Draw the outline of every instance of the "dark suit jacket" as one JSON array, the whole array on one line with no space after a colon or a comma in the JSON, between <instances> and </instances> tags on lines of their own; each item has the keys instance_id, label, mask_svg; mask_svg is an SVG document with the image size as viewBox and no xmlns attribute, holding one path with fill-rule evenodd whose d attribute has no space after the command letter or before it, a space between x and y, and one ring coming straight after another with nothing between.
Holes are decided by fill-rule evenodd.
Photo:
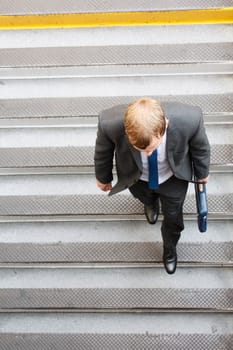
<instances>
[{"instance_id":1,"label":"dark suit jacket","mask_svg":"<svg viewBox=\"0 0 233 350\"><path fill-rule=\"evenodd\" d=\"M174 174L177 178L189 181L193 179L193 174L199 179L207 177L209 172L210 154L210 148L203 124L203 117L201 109L196 106L187 105L175 102L164 102L162 105L165 115L169 122L167 130L167 141L166 146L168 162ZM124 115L127 105L120 105L100 112L95 151L95 166L96 178L103 184L111 182L113 179L112 168L113 170L113 160L115 155L116 167L118 181L109 194L111 195L121 191L131 186L138 181L142 172L142 166L140 152L135 149L129 142L124 130Z\"/></svg>"}]
</instances>

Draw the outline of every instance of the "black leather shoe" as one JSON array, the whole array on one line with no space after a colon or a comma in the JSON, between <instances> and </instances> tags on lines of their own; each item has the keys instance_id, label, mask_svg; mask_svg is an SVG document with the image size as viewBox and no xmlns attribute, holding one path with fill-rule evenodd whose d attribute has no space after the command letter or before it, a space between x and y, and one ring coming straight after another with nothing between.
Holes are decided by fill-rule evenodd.
<instances>
[{"instance_id":1,"label":"black leather shoe","mask_svg":"<svg viewBox=\"0 0 233 350\"><path fill-rule=\"evenodd\" d=\"M175 273L177 264L177 257L176 248L174 247L172 248L164 248L163 259L164 266L166 271L168 274L172 274Z\"/></svg>"},{"instance_id":2,"label":"black leather shoe","mask_svg":"<svg viewBox=\"0 0 233 350\"><path fill-rule=\"evenodd\" d=\"M157 200L156 204L152 206L144 205L144 211L147 221L151 224L155 224L157 221L159 213L159 204L158 200Z\"/></svg>"}]
</instances>

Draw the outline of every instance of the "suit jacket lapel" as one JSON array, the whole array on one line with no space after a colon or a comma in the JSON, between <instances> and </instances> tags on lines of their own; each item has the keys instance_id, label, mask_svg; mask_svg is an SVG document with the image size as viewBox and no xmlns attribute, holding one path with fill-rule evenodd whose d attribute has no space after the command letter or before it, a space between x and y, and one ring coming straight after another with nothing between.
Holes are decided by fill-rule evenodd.
<instances>
[{"instance_id":1,"label":"suit jacket lapel","mask_svg":"<svg viewBox=\"0 0 233 350\"><path fill-rule=\"evenodd\" d=\"M125 139L127 143L131 153L139 169L142 171L142 164L140 152L133 147L130 143L126 135L125 134Z\"/></svg>"},{"instance_id":2,"label":"suit jacket lapel","mask_svg":"<svg viewBox=\"0 0 233 350\"><path fill-rule=\"evenodd\" d=\"M176 143L179 142L176 135L176 130L171 127L170 122L167 128L167 140L166 145L167 159L172 169L174 168L174 162L173 155Z\"/></svg>"}]
</instances>

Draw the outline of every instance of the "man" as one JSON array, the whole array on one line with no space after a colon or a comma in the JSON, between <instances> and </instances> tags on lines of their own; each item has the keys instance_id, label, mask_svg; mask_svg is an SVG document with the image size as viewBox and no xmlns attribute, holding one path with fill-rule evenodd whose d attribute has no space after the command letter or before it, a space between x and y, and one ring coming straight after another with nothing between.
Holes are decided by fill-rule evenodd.
<instances>
[{"instance_id":1,"label":"man","mask_svg":"<svg viewBox=\"0 0 233 350\"><path fill-rule=\"evenodd\" d=\"M184 229L183 216L183 206L189 182L195 176L199 182L208 183L210 156L210 146L204 129L202 112L200 108L175 102L160 102L151 98L142 98L135 101L128 106L120 105L104 111L100 114L98 128L95 151L95 167L97 186L104 191L110 191L110 195L117 193L127 188L137 198L144 204L145 215L149 224L155 224L157 220L159 211L159 199L160 199L163 216L161 230L163 241L163 262L167 273L172 274L176 271L177 259L176 246L180 237L180 233ZM115 157L118 182L112 187L113 176L112 172L114 155Z\"/></svg>"}]
</instances>

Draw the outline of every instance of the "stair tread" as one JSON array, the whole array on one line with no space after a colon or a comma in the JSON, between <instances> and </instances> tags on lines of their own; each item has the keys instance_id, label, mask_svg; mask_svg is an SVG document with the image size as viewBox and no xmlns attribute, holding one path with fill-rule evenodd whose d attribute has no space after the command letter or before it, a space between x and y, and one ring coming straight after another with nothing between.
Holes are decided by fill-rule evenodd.
<instances>
[{"instance_id":1,"label":"stair tread","mask_svg":"<svg viewBox=\"0 0 233 350\"><path fill-rule=\"evenodd\" d=\"M78 0L70 0L67 5L55 0L51 5L46 0L34 1L31 0L30 7L26 1L22 1L20 7L17 1L12 1L8 3L3 2L1 12L4 14L29 14L74 13L89 13L108 12L131 11L144 11L167 10L194 9L220 7L225 7L230 6L231 2L228 0L215 0L214 5L212 0L205 1L204 8L202 1L188 1L180 0L175 3L167 0L153 2L153 0L128 0L117 2L117 3L113 0L108 0L100 3L97 8L94 1L85 1L85 2Z\"/></svg>"},{"instance_id":2,"label":"stair tread","mask_svg":"<svg viewBox=\"0 0 233 350\"><path fill-rule=\"evenodd\" d=\"M106 97L114 98L118 95L124 98L130 94L138 96L149 96L153 90L153 95L161 95L164 101L168 95L175 97L186 95L186 98L196 94L201 95L232 94L232 88L233 74L226 74L220 75L216 74L214 75L201 76L197 75L189 76L184 75L178 76L148 76L140 77L134 76L130 77L102 77L98 78L92 77L87 79L85 78L43 79L35 81L33 80L1 80L4 87L1 93L1 99L22 99L29 98L33 99L42 98L46 99L55 98L85 98Z\"/></svg>"},{"instance_id":3,"label":"stair tread","mask_svg":"<svg viewBox=\"0 0 233 350\"><path fill-rule=\"evenodd\" d=\"M10 129L0 128L0 140L1 138L0 150L6 149L7 150L15 150L26 151L31 148L36 148L40 149L54 147L68 148L77 147L85 148L88 147L94 147L97 130L97 125L90 125L90 126L79 124L81 125L66 127L68 126L60 127L43 127L9 128ZM221 124L218 124L217 129L215 124L206 124L205 127L211 145L223 145L232 143L233 127L233 122L231 123L222 121Z\"/></svg>"},{"instance_id":4,"label":"stair tread","mask_svg":"<svg viewBox=\"0 0 233 350\"><path fill-rule=\"evenodd\" d=\"M36 146L22 147L14 147L0 148L0 168L11 168L11 170L21 168L27 172L26 168L35 167L47 167L47 171L55 172L53 167L74 167L78 168L88 166L91 173L94 172L93 166L94 162L93 158L94 152L94 145L72 146L54 146L53 145L40 147ZM210 161L211 165L226 165L226 169L230 167L233 163L233 155L232 157L233 146L231 143L227 144L211 144L211 159ZM41 141L43 142L43 137L41 137ZM90 143L90 139L89 142L85 141L85 143ZM228 131L232 131L230 127ZM220 136L224 138L224 135ZM68 170L67 173L71 173Z\"/></svg>"},{"instance_id":5,"label":"stair tread","mask_svg":"<svg viewBox=\"0 0 233 350\"><path fill-rule=\"evenodd\" d=\"M0 215L5 216L15 215L13 216L48 215L100 215L103 217L105 215L141 215L143 212L143 205L130 195L124 194L119 194L113 199L105 194L80 194L63 194L59 195L55 194L47 195L43 194L35 195L24 194L12 196L12 195L0 196L1 200ZM208 208L209 214L217 215L228 215L232 216L232 193L226 194L213 194L209 193L208 198ZM184 214L196 214L196 209L195 199L194 195L187 195L184 205ZM84 186L88 186L87 182Z\"/></svg>"},{"instance_id":6,"label":"stair tread","mask_svg":"<svg viewBox=\"0 0 233 350\"><path fill-rule=\"evenodd\" d=\"M142 242L136 242L128 243L124 242L72 243L65 243L61 242L47 243L43 242L37 243L0 243L0 263L10 265L19 264L56 264L88 264L92 263L99 264L134 264L135 266L148 263L153 264L162 263L162 241L144 243ZM184 243L180 241L178 249L179 262L187 264L191 266L198 266L198 264L205 266L213 265L218 267L225 266L232 266L233 262L233 241L221 242L209 242L205 243L197 242L192 242Z\"/></svg>"},{"instance_id":7,"label":"stair tread","mask_svg":"<svg viewBox=\"0 0 233 350\"><path fill-rule=\"evenodd\" d=\"M44 289L46 290L58 288L63 289L120 289L162 289L195 289L199 290L210 289L229 289L233 288L233 272L231 268L218 269L213 267L208 269L199 267L193 268L179 268L176 273L175 278L171 278L164 270L164 268L116 268L81 268L73 267L68 269L51 267L52 268L16 268L0 269L1 283L1 292L5 289Z\"/></svg>"},{"instance_id":8,"label":"stair tread","mask_svg":"<svg viewBox=\"0 0 233 350\"><path fill-rule=\"evenodd\" d=\"M87 217L86 221L68 222L50 222L16 223L0 223L0 240L1 244L28 243L38 244L71 243L112 243L149 243L161 241L160 228L160 222L155 225L149 225L144 216L139 220L131 220L113 221L90 221ZM182 234L181 243L200 243L200 244L232 242L233 220L219 220L209 219L208 231L203 234L198 233L196 218L192 220L185 220L185 230Z\"/></svg>"},{"instance_id":9,"label":"stair tread","mask_svg":"<svg viewBox=\"0 0 233 350\"><path fill-rule=\"evenodd\" d=\"M118 104L127 104L140 96L135 95L125 96L118 96L109 97L76 97L70 98L66 97L54 98L41 98L1 99L0 112L0 118L23 118L54 117L58 118L84 116L96 116L102 110ZM153 96L161 100L176 101L198 105L201 107L204 113L231 113L233 108L233 94L204 94L192 95L181 95L175 96L162 95ZM153 97L150 92L147 97Z\"/></svg>"},{"instance_id":10,"label":"stair tread","mask_svg":"<svg viewBox=\"0 0 233 350\"><path fill-rule=\"evenodd\" d=\"M64 79L68 77L71 78L89 78L93 77L97 78L106 77L115 77L115 78L123 76L127 77L134 76L138 76L143 77L148 76L175 76L186 75L191 77L196 74L199 75L228 74L232 74L233 70L233 65L229 62L218 63L205 63L163 64L158 65L150 63L151 64L141 64L121 65L117 66L114 64L105 65L83 66L43 67L13 68L0 68L0 79L18 80L21 79Z\"/></svg>"},{"instance_id":11,"label":"stair tread","mask_svg":"<svg viewBox=\"0 0 233 350\"><path fill-rule=\"evenodd\" d=\"M166 26L122 27L114 28L108 27L84 28L62 29L57 30L49 29L38 32L33 30L23 31L8 31L6 36L4 31L0 32L0 48L5 49L9 49L22 48L22 41L24 44L24 48L69 47L79 47L104 46L106 47L114 45L119 46L135 45L135 38L137 38L137 45L177 44L220 43L232 42L233 29L232 25L222 24L215 25L214 24L193 25L181 25ZM4 5L7 3L3 1Z\"/></svg>"},{"instance_id":12,"label":"stair tread","mask_svg":"<svg viewBox=\"0 0 233 350\"><path fill-rule=\"evenodd\" d=\"M167 274L163 268L150 269L146 268L136 269L116 269L81 269L69 269L65 271L61 269L14 269L0 270L1 281L0 298L2 310L27 309L56 309L103 310L107 309L112 310L150 309L155 310L198 310L233 311L233 300L232 296L233 286L233 274L232 269L196 268L181 268L177 269L175 279Z\"/></svg>"},{"instance_id":13,"label":"stair tread","mask_svg":"<svg viewBox=\"0 0 233 350\"><path fill-rule=\"evenodd\" d=\"M78 195L82 196L87 195L97 196L106 198L106 201L115 201L120 197L124 198L129 197L129 191L123 191L118 195L112 198L109 197L96 186L96 182L94 174L59 174L57 175L33 175L29 176L25 175L7 176L0 177L0 195L3 199L4 196L14 197L21 196L50 196L55 195L64 196L69 195L73 196ZM231 172L212 172L211 179L208 184L208 193L211 195L224 195L231 194L233 186L233 178ZM188 191L188 195L194 194L194 187L191 183ZM224 182L224 186L220 185Z\"/></svg>"},{"instance_id":14,"label":"stair tread","mask_svg":"<svg viewBox=\"0 0 233 350\"><path fill-rule=\"evenodd\" d=\"M210 43L206 43L186 43L164 44L128 45L89 46L71 47L52 47L16 48L0 49L1 67L38 67L61 66L95 65L126 64L134 64L171 63L182 63L219 62L225 62L233 60L231 42Z\"/></svg>"},{"instance_id":15,"label":"stair tread","mask_svg":"<svg viewBox=\"0 0 233 350\"><path fill-rule=\"evenodd\" d=\"M92 313L55 313L33 314L28 313L14 314L1 314L0 330L0 334L9 333L23 333L28 334L32 333L36 334L40 333L45 334L49 333L62 334L66 333L71 334L96 333L105 334L144 334L148 332L159 334L167 333L175 335L179 332L189 334L207 334L212 335L214 329L216 334L232 334L232 330L233 324L232 315L228 314L203 314L199 313L189 314L182 313L170 314L162 313L158 314L144 313L136 313L130 314L118 313L114 314L110 313L104 313L100 314Z\"/></svg>"},{"instance_id":16,"label":"stair tread","mask_svg":"<svg viewBox=\"0 0 233 350\"><path fill-rule=\"evenodd\" d=\"M16 223L0 224L0 263L6 264L23 263L67 263L71 264L78 263L121 263L125 264L130 263L136 264L145 263L161 263L162 259L162 242L160 230L160 222L156 225L148 225L144 217L140 221L86 222L22 223L14 224ZM207 233L199 234L196 219L193 221L185 221L185 230L182 235L178 248L179 262L188 263L194 266L199 263L203 264L228 265L233 263L233 250L232 229L233 221L217 221L209 220Z\"/></svg>"}]
</instances>

